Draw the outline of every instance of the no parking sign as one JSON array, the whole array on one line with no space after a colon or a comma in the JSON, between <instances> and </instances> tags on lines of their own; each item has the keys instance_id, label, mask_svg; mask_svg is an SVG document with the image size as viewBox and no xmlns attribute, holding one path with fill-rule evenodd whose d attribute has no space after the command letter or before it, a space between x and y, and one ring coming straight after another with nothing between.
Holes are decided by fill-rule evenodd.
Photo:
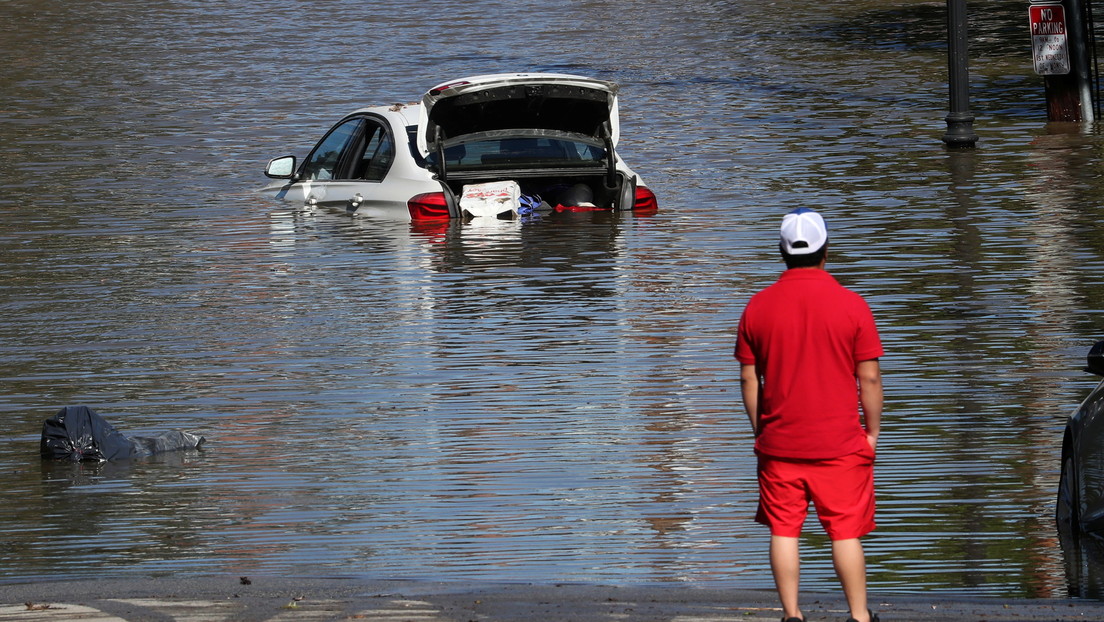
<instances>
[{"instance_id":1,"label":"no parking sign","mask_svg":"<svg viewBox=\"0 0 1104 622\"><path fill-rule=\"evenodd\" d=\"M1037 4L1029 7L1029 22L1031 34L1034 65L1036 73L1042 75L1061 75L1070 73L1070 66L1067 29L1064 8L1061 4Z\"/></svg>"}]
</instances>

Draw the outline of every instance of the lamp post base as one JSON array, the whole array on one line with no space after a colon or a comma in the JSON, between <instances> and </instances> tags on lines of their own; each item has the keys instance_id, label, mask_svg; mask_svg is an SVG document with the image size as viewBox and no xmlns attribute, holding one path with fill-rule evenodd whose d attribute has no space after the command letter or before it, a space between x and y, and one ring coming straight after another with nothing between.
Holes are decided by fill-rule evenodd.
<instances>
[{"instance_id":1,"label":"lamp post base","mask_svg":"<svg viewBox=\"0 0 1104 622\"><path fill-rule=\"evenodd\" d=\"M978 137L973 129L974 115L967 113L957 113L953 112L946 117L947 126L947 132L942 138L943 142L949 147L974 147Z\"/></svg>"}]
</instances>

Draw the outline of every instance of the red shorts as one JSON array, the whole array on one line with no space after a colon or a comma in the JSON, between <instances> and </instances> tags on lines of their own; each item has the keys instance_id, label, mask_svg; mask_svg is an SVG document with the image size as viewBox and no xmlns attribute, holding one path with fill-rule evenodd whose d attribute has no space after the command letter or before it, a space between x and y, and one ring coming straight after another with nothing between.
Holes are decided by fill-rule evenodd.
<instances>
[{"instance_id":1,"label":"red shorts","mask_svg":"<svg viewBox=\"0 0 1104 622\"><path fill-rule=\"evenodd\" d=\"M799 537L807 515L809 501L813 502L821 523L832 540L843 540L861 537L874 529L875 501L873 479L874 452L868 448L843 457L821 460L785 459L759 455L758 474L760 497L756 521L770 527L772 536Z\"/></svg>"}]
</instances>

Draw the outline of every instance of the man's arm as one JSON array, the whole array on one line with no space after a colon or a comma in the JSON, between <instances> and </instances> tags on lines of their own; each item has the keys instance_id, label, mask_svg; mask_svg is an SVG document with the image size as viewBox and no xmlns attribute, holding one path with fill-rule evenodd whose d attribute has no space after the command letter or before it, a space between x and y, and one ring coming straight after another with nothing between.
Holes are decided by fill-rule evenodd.
<instances>
[{"instance_id":1,"label":"man's arm","mask_svg":"<svg viewBox=\"0 0 1104 622\"><path fill-rule=\"evenodd\" d=\"M868 442L872 449L876 448L877 440L880 433L880 425L884 399L883 395L882 382L879 363L877 358L859 362L856 371L859 387L859 395Z\"/></svg>"},{"instance_id":2,"label":"man's arm","mask_svg":"<svg viewBox=\"0 0 1104 622\"><path fill-rule=\"evenodd\" d=\"M744 405L755 436L758 436L759 430L759 402L762 388L760 379L755 365L741 364L741 392Z\"/></svg>"}]
</instances>

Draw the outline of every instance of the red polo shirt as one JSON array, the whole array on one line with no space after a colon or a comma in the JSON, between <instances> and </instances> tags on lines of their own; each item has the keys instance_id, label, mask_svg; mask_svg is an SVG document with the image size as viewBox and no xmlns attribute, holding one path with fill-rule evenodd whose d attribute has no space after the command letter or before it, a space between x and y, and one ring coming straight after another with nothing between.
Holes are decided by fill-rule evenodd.
<instances>
[{"instance_id":1,"label":"red polo shirt","mask_svg":"<svg viewBox=\"0 0 1104 622\"><path fill-rule=\"evenodd\" d=\"M754 447L758 453L782 458L821 459L841 457L869 447L859 419L859 399L856 369L858 362L882 357L883 351L870 308L859 295L841 286L828 272L818 269L800 268L785 271L777 282L752 297L741 316L734 355L741 364L754 364L763 381L763 389L759 399L759 433Z\"/></svg>"}]
</instances>

